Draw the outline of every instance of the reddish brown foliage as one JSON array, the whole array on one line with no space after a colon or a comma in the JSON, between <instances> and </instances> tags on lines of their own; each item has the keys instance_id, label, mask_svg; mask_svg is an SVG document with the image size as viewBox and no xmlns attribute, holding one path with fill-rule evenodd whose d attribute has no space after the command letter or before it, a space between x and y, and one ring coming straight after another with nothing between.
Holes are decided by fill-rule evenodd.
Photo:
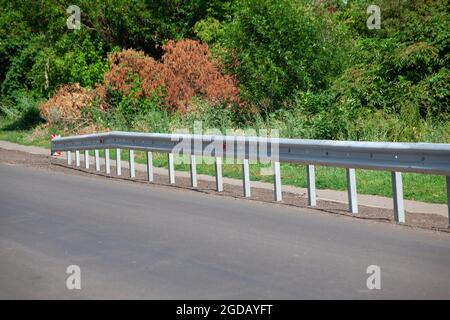
<instances>
[{"instance_id":1,"label":"reddish brown foliage","mask_svg":"<svg viewBox=\"0 0 450 320\"><path fill-rule=\"evenodd\" d=\"M237 103L239 91L235 84L235 81L229 76L221 74L214 63L212 62L207 44L203 44L197 41L191 40L183 40L178 42L170 41L163 47L164 53L163 57L164 71L164 77L166 80L166 85L167 103L172 106L184 111L186 105L194 95L200 95L205 97L212 102L222 102L224 101Z\"/></svg>"},{"instance_id":2,"label":"reddish brown foliage","mask_svg":"<svg viewBox=\"0 0 450 320\"><path fill-rule=\"evenodd\" d=\"M109 66L110 70L104 75L104 83L106 87L110 87L121 92L121 93L125 95L129 94L135 83L135 80L139 80L141 84L137 93L141 96L148 96L151 92L164 84L164 79L160 76L163 72L162 68L162 64L152 58L147 56L141 51L135 51L130 49L115 53L110 54L108 58ZM100 88L99 92L101 96L104 96L105 92Z\"/></svg>"},{"instance_id":3,"label":"reddish brown foliage","mask_svg":"<svg viewBox=\"0 0 450 320\"><path fill-rule=\"evenodd\" d=\"M193 40L182 40L177 42L169 41L163 48L164 52L162 63L157 61L141 52L129 50L111 54L109 58L110 71L105 74L104 87L99 88L100 95L105 96L105 87L110 87L124 94L129 94L136 80L140 80L137 94L141 96L150 96L159 88L163 88L165 92L165 100L166 104L176 110L184 112L187 105L193 96L201 96L213 103L221 102L234 103L239 103L239 90L236 85L236 81L230 76L221 74L216 65L212 60L207 45Z\"/></svg>"}]
</instances>

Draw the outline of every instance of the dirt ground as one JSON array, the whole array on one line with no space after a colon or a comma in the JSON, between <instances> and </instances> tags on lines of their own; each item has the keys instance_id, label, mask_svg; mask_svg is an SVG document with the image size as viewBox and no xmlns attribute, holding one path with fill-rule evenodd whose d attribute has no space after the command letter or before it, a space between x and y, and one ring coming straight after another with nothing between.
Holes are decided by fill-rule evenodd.
<instances>
[{"instance_id":1,"label":"dirt ground","mask_svg":"<svg viewBox=\"0 0 450 320\"><path fill-rule=\"evenodd\" d=\"M108 176L104 174L104 167L101 165L101 173L97 173L94 168L87 170L83 168L76 168L73 166L67 166L66 161L61 159L54 159L49 156L36 155L18 151L7 150L0 148L0 162L36 168L36 169L47 170L69 174L94 176L105 179L114 179L126 181L129 183L138 183L147 184L147 180L146 172L136 171L136 179L128 179L129 173L126 168L122 168L122 177L115 176L115 166L111 166L111 175ZM362 219L384 223L388 223L397 224L394 219L392 210L382 209L363 206L359 205L359 213L355 215L348 213L346 204L318 200L316 209L322 213L340 217L349 217L357 219ZM244 199L242 187L224 184L224 191L219 193L215 191L215 183L207 181L199 180L197 189L190 187L190 179L176 176L176 185L169 185L168 180L168 176L155 174L155 179L154 184L174 188L178 188L189 189L193 191ZM450 232L447 218L436 214L428 214L406 212L406 222L401 226L426 229L443 232ZM273 199L273 192L270 190L252 187L250 200L255 201L266 202L282 206L286 206L302 208L308 208L306 194L299 195L287 192L283 192L283 201L277 204Z\"/></svg>"}]
</instances>

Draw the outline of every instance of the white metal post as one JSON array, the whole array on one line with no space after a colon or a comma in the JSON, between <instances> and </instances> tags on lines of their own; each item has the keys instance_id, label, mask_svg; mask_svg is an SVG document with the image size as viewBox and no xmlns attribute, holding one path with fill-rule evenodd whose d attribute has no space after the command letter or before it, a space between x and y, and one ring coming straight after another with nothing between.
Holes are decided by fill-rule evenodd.
<instances>
[{"instance_id":1,"label":"white metal post","mask_svg":"<svg viewBox=\"0 0 450 320\"><path fill-rule=\"evenodd\" d=\"M276 161L274 162L273 162L274 182L274 197L276 202L282 201L281 179L281 175L280 162Z\"/></svg>"},{"instance_id":2,"label":"white metal post","mask_svg":"<svg viewBox=\"0 0 450 320\"><path fill-rule=\"evenodd\" d=\"M316 201L316 195L315 174L315 169L314 165L307 165L306 167L307 175L307 179L308 199L308 205L311 206L316 206L317 202Z\"/></svg>"},{"instance_id":3,"label":"white metal post","mask_svg":"<svg viewBox=\"0 0 450 320\"><path fill-rule=\"evenodd\" d=\"M135 178L135 167L134 154L134 150L130 149L129 152L129 170L130 178Z\"/></svg>"},{"instance_id":4,"label":"white metal post","mask_svg":"<svg viewBox=\"0 0 450 320\"><path fill-rule=\"evenodd\" d=\"M447 201L448 201L447 203L448 209L449 229L450 227L450 176L446 176L447 195Z\"/></svg>"},{"instance_id":5,"label":"white metal post","mask_svg":"<svg viewBox=\"0 0 450 320\"><path fill-rule=\"evenodd\" d=\"M216 183L216 191L219 192L223 191L223 187L222 170L222 158L220 157L216 157L215 160L215 165Z\"/></svg>"},{"instance_id":6,"label":"white metal post","mask_svg":"<svg viewBox=\"0 0 450 320\"><path fill-rule=\"evenodd\" d=\"M153 169L152 152L150 151L148 151L147 154L147 177L149 182L154 182Z\"/></svg>"},{"instance_id":7,"label":"white metal post","mask_svg":"<svg viewBox=\"0 0 450 320\"><path fill-rule=\"evenodd\" d=\"M101 171L100 170L100 163L99 154L99 150L96 149L94 152L95 154L95 167L97 172Z\"/></svg>"},{"instance_id":8,"label":"white metal post","mask_svg":"<svg viewBox=\"0 0 450 320\"><path fill-rule=\"evenodd\" d=\"M110 175L110 156L109 149L106 149L104 150L105 154L105 170L106 174Z\"/></svg>"},{"instance_id":9,"label":"white metal post","mask_svg":"<svg viewBox=\"0 0 450 320\"><path fill-rule=\"evenodd\" d=\"M392 189L393 193L394 211L394 217L396 222L403 223L405 222L405 215L404 208L403 191L402 176L401 172L391 172L392 178Z\"/></svg>"},{"instance_id":10,"label":"white metal post","mask_svg":"<svg viewBox=\"0 0 450 320\"><path fill-rule=\"evenodd\" d=\"M170 184L174 184L175 182L174 165L174 160L173 153L168 153L168 164L169 178L169 182Z\"/></svg>"},{"instance_id":11,"label":"white metal post","mask_svg":"<svg viewBox=\"0 0 450 320\"><path fill-rule=\"evenodd\" d=\"M88 169L89 169L90 165L89 160L90 162L89 155L89 150L85 150L85 168Z\"/></svg>"},{"instance_id":12,"label":"white metal post","mask_svg":"<svg viewBox=\"0 0 450 320\"><path fill-rule=\"evenodd\" d=\"M67 164L70 165L72 164L72 155L71 151L67 151Z\"/></svg>"},{"instance_id":13,"label":"white metal post","mask_svg":"<svg viewBox=\"0 0 450 320\"><path fill-rule=\"evenodd\" d=\"M118 148L116 150L116 174L117 176L121 176L121 150L122 149Z\"/></svg>"},{"instance_id":14,"label":"white metal post","mask_svg":"<svg viewBox=\"0 0 450 320\"><path fill-rule=\"evenodd\" d=\"M77 149L75 153L76 163L76 167L80 167L80 151L78 150Z\"/></svg>"},{"instance_id":15,"label":"white metal post","mask_svg":"<svg viewBox=\"0 0 450 320\"><path fill-rule=\"evenodd\" d=\"M243 159L242 161L243 181L243 185L244 197L250 197L251 195L250 179L249 168L249 160L247 159Z\"/></svg>"},{"instance_id":16,"label":"white metal post","mask_svg":"<svg viewBox=\"0 0 450 320\"><path fill-rule=\"evenodd\" d=\"M356 184L356 172L354 168L348 168L346 169L347 181L348 194L349 208L349 212L354 213L354 214L358 213L357 193Z\"/></svg>"},{"instance_id":17,"label":"white metal post","mask_svg":"<svg viewBox=\"0 0 450 320\"><path fill-rule=\"evenodd\" d=\"M197 178L196 161L196 157L195 155L191 155L190 158L190 170L191 186L193 187L197 187L198 181L197 183Z\"/></svg>"}]
</instances>

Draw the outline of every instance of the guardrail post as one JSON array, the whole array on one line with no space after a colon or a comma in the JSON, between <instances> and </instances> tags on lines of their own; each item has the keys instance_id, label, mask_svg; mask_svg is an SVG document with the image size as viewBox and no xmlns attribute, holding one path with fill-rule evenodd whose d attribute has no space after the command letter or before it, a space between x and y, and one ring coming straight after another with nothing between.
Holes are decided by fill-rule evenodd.
<instances>
[{"instance_id":1,"label":"guardrail post","mask_svg":"<svg viewBox=\"0 0 450 320\"><path fill-rule=\"evenodd\" d=\"M215 162L216 184L216 191L219 192L223 191L223 187L222 170L222 158L218 157L216 157Z\"/></svg>"},{"instance_id":2,"label":"guardrail post","mask_svg":"<svg viewBox=\"0 0 450 320\"><path fill-rule=\"evenodd\" d=\"M190 155L190 170L191 186L193 187L197 187L197 178L196 161L196 156L194 155Z\"/></svg>"},{"instance_id":3,"label":"guardrail post","mask_svg":"<svg viewBox=\"0 0 450 320\"><path fill-rule=\"evenodd\" d=\"M109 149L106 149L104 150L105 154L105 170L106 174L110 175L110 156Z\"/></svg>"},{"instance_id":4,"label":"guardrail post","mask_svg":"<svg viewBox=\"0 0 450 320\"><path fill-rule=\"evenodd\" d=\"M135 178L135 167L134 154L134 150L130 149L129 152L129 170L130 178Z\"/></svg>"},{"instance_id":5,"label":"guardrail post","mask_svg":"<svg viewBox=\"0 0 450 320\"><path fill-rule=\"evenodd\" d=\"M450 176L446 176L447 195L447 202L448 200L447 204L448 208L449 227L450 229Z\"/></svg>"},{"instance_id":6,"label":"guardrail post","mask_svg":"<svg viewBox=\"0 0 450 320\"><path fill-rule=\"evenodd\" d=\"M354 214L358 213L357 193L356 184L356 172L354 168L347 168L346 170L347 180L348 194L349 208L349 212L354 213Z\"/></svg>"},{"instance_id":7,"label":"guardrail post","mask_svg":"<svg viewBox=\"0 0 450 320\"><path fill-rule=\"evenodd\" d=\"M250 197L251 195L250 181L249 166L249 159L243 159L242 161L243 181L243 185L244 197Z\"/></svg>"},{"instance_id":8,"label":"guardrail post","mask_svg":"<svg viewBox=\"0 0 450 320\"><path fill-rule=\"evenodd\" d=\"M147 154L147 177L149 182L154 182L153 169L152 152L150 151L148 151Z\"/></svg>"},{"instance_id":9,"label":"guardrail post","mask_svg":"<svg viewBox=\"0 0 450 320\"><path fill-rule=\"evenodd\" d=\"M80 167L80 151L78 150L77 149L75 153L76 163L76 167Z\"/></svg>"},{"instance_id":10,"label":"guardrail post","mask_svg":"<svg viewBox=\"0 0 450 320\"><path fill-rule=\"evenodd\" d=\"M88 169L89 169L90 165L89 152L89 150L85 150L85 168Z\"/></svg>"},{"instance_id":11,"label":"guardrail post","mask_svg":"<svg viewBox=\"0 0 450 320\"><path fill-rule=\"evenodd\" d=\"M116 174L117 176L121 176L121 150L122 149L118 148L116 150Z\"/></svg>"},{"instance_id":12,"label":"guardrail post","mask_svg":"<svg viewBox=\"0 0 450 320\"><path fill-rule=\"evenodd\" d=\"M282 201L281 179L281 173L280 166L280 162L276 161L274 162L273 162L274 182L274 197L276 202Z\"/></svg>"},{"instance_id":13,"label":"guardrail post","mask_svg":"<svg viewBox=\"0 0 450 320\"><path fill-rule=\"evenodd\" d=\"M169 178L169 182L170 184L174 184L175 182L174 165L174 160L173 153L168 153L168 164Z\"/></svg>"},{"instance_id":14,"label":"guardrail post","mask_svg":"<svg viewBox=\"0 0 450 320\"><path fill-rule=\"evenodd\" d=\"M315 169L314 165L308 165L306 166L307 176L307 180L308 200L308 205L311 206L316 206L316 195L315 174Z\"/></svg>"},{"instance_id":15,"label":"guardrail post","mask_svg":"<svg viewBox=\"0 0 450 320\"><path fill-rule=\"evenodd\" d=\"M391 172L392 178L392 187L394 207L394 217L396 222L403 223L405 222L404 201L403 200L403 190L402 177L401 172Z\"/></svg>"},{"instance_id":16,"label":"guardrail post","mask_svg":"<svg viewBox=\"0 0 450 320\"><path fill-rule=\"evenodd\" d=\"M67 164L70 165L72 164L71 151L67 151Z\"/></svg>"},{"instance_id":17,"label":"guardrail post","mask_svg":"<svg viewBox=\"0 0 450 320\"><path fill-rule=\"evenodd\" d=\"M99 170L100 172L100 163L99 154L99 150L96 149L94 152L95 154L95 165L97 173Z\"/></svg>"}]
</instances>

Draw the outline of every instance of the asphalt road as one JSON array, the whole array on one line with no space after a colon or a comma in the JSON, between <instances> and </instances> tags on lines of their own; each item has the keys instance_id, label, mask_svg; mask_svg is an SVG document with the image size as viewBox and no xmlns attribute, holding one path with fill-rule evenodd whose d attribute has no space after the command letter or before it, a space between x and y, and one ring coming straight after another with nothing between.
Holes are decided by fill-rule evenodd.
<instances>
[{"instance_id":1,"label":"asphalt road","mask_svg":"<svg viewBox=\"0 0 450 320\"><path fill-rule=\"evenodd\" d=\"M51 299L71 298L228 299L264 298L273 299L341 299L450 298L450 235L357 219L329 215L317 211L204 194L189 190L67 174L10 165L0 164L0 299L26 298ZM81 290L66 289L66 267L77 264L81 269ZM368 290L366 284L368 265L378 265L381 270L381 290Z\"/></svg>"}]
</instances>

